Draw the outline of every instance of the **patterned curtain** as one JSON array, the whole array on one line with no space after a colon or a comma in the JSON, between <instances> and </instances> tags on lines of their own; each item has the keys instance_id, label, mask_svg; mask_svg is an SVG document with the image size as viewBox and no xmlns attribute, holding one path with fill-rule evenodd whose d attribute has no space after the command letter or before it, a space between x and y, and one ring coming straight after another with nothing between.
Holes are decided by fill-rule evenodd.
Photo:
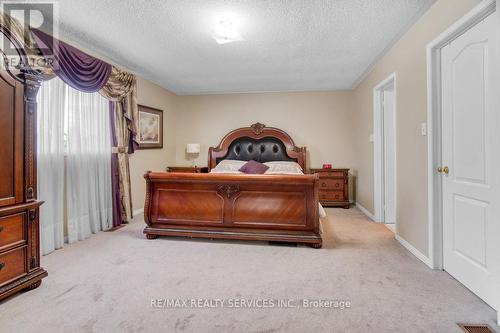
<instances>
[{"instance_id":1,"label":"patterned curtain","mask_svg":"<svg viewBox=\"0 0 500 333\"><path fill-rule=\"evenodd\" d=\"M136 77L132 74L121 70L113 66L108 80L98 93L110 100L110 107L112 127L113 144L112 153L112 169L115 164L117 173L113 174L114 205L119 207L120 211L120 215L116 214L114 218L114 224L118 225L125 221L131 221L133 213L131 195L129 160L129 154L133 153L137 147L136 137L137 131L137 126L136 121L138 118ZM117 221L119 217L122 221Z\"/></svg>"}]
</instances>

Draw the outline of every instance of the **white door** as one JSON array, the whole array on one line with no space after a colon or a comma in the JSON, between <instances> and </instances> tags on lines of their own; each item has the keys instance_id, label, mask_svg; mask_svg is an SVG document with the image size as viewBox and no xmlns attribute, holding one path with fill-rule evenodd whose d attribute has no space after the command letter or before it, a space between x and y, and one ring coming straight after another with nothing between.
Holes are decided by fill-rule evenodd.
<instances>
[{"instance_id":1,"label":"white door","mask_svg":"<svg viewBox=\"0 0 500 333\"><path fill-rule=\"evenodd\" d=\"M383 98L383 110L382 114L383 118L383 134L384 143L383 147L384 165L384 220L386 224L394 224L396 221L395 199L396 201L396 181L395 177L396 167L396 150L395 145L396 141L395 128L395 101L394 86L392 85L386 88L385 88L382 94Z\"/></svg>"},{"instance_id":2,"label":"white door","mask_svg":"<svg viewBox=\"0 0 500 333\"><path fill-rule=\"evenodd\" d=\"M497 57L495 14L486 18L442 49L442 166L447 168L442 172L443 206L443 249L444 269L494 308L500 308L500 213L499 209L500 189L500 145L499 106L496 99L500 92L496 75Z\"/></svg>"}]
</instances>

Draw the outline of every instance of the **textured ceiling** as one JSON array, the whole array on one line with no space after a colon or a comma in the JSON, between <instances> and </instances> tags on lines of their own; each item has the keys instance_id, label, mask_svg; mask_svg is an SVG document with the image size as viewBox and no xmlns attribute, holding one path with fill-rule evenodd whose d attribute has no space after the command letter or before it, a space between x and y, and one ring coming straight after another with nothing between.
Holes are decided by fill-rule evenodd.
<instances>
[{"instance_id":1,"label":"textured ceiling","mask_svg":"<svg viewBox=\"0 0 500 333\"><path fill-rule=\"evenodd\" d=\"M205 0L152 0L148 1L130 0L59 0L59 37L79 44L96 54L101 55L174 92L180 94L269 91L332 90L352 88L384 51L394 43L430 6L436 0L257 0L253 1ZM211 37L211 29L219 13L231 13L239 19L239 32L244 40L219 46Z\"/></svg>"}]
</instances>

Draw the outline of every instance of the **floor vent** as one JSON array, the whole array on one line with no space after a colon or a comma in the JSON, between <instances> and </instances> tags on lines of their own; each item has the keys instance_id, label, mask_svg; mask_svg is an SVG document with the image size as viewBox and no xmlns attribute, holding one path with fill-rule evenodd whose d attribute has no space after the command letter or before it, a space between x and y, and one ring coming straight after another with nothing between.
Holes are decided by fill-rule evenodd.
<instances>
[{"instance_id":1,"label":"floor vent","mask_svg":"<svg viewBox=\"0 0 500 333\"><path fill-rule=\"evenodd\" d=\"M469 333L495 333L488 325L482 324L458 324L459 327L462 328L463 331Z\"/></svg>"}]
</instances>

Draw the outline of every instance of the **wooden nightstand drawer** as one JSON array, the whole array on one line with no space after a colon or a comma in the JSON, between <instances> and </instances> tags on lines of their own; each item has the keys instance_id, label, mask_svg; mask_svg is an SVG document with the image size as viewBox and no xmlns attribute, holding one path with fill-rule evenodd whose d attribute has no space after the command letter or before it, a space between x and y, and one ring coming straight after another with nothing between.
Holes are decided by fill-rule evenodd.
<instances>
[{"instance_id":1,"label":"wooden nightstand drawer","mask_svg":"<svg viewBox=\"0 0 500 333\"><path fill-rule=\"evenodd\" d=\"M319 177L337 178L344 178L345 174L343 171L315 171L321 176Z\"/></svg>"},{"instance_id":2,"label":"wooden nightstand drawer","mask_svg":"<svg viewBox=\"0 0 500 333\"><path fill-rule=\"evenodd\" d=\"M0 285L6 282L19 277L27 273L26 266L26 247L23 247L12 250L0 255Z\"/></svg>"},{"instance_id":3,"label":"wooden nightstand drawer","mask_svg":"<svg viewBox=\"0 0 500 333\"><path fill-rule=\"evenodd\" d=\"M0 217L0 251L8 247L24 244L26 242L25 237L25 233L26 213L19 213L21 214L9 215L11 216Z\"/></svg>"},{"instance_id":4,"label":"wooden nightstand drawer","mask_svg":"<svg viewBox=\"0 0 500 333\"><path fill-rule=\"evenodd\" d=\"M320 201L343 202L345 200L344 193L344 191L320 191L319 195Z\"/></svg>"},{"instance_id":5,"label":"wooden nightstand drawer","mask_svg":"<svg viewBox=\"0 0 500 333\"><path fill-rule=\"evenodd\" d=\"M320 178L319 185L321 190L325 189L330 190L343 190L344 188L345 183L344 179L336 179Z\"/></svg>"}]
</instances>

